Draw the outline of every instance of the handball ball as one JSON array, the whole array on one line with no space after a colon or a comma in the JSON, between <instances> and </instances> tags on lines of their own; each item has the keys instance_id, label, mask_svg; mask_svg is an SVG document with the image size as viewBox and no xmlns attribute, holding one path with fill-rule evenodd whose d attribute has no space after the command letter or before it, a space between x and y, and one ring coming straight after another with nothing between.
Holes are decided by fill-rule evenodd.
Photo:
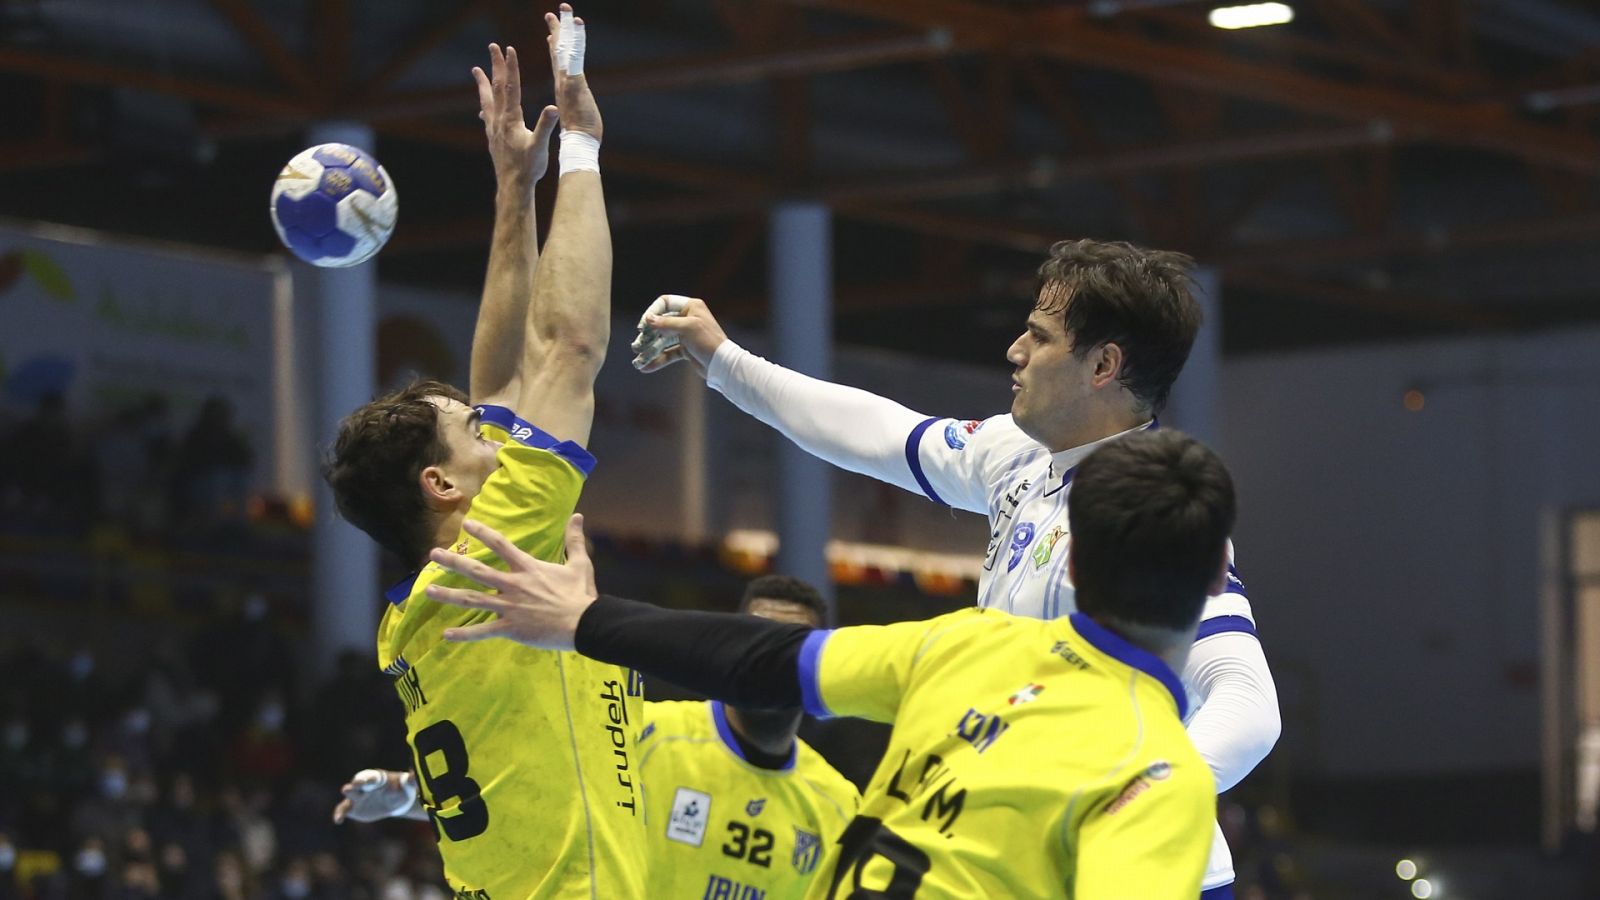
<instances>
[{"instance_id":1,"label":"handball ball","mask_svg":"<svg viewBox=\"0 0 1600 900\"><path fill-rule=\"evenodd\" d=\"M389 239L397 219L398 199L392 180L374 158L359 148L341 143L329 143L307 148L292 158L279 174L272 190L270 209L273 223L283 244L299 258L319 267L347 267L363 263L379 251Z\"/></svg>"}]
</instances>

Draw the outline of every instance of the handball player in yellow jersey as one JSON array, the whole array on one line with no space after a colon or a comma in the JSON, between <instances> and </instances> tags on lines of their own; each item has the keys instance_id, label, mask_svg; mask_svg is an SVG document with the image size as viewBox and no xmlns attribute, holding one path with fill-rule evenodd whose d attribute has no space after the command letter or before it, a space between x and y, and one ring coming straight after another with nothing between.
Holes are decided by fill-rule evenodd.
<instances>
[{"instance_id":1,"label":"handball player in yellow jersey","mask_svg":"<svg viewBox=\"0 0 1600 900\"><path fill-rule=\"evenodd\" d=\"M426 561L429 550L441 547L464 558L493 559L490 551L460 529L467 515L492 524L521 550L541 559L561 560L563 530L595 460L586 451L594 410L593 386L609 338L611 247L598 166L602 119L582 72L585 25L562 3L559 16L546 14L556 101L529 130L523 118L518 54L490 44L490 73L473 69L497 184L493 237L470 363L470 394L437 382L420 383L376 399L342 421L325 473L342 515L418 571L391 589L378 637L379 665L391 675L403 704L422 803L437 827L445 874L458 897L491 900L555 897L639 897L647 892L635 738L641 684L628 670L569 653L532 650L507 643L468 645L443 642L442 631L489 618L433 602L422 593L427 585L458 583L460 578ZM534 187L549 161L549 136L560 118L560 182L542 260L536 252Z\"/></svg>"},{"instance_id":2,"label":"handball player in yellow jersey","mask_svg":"<svg viewBox=\"0 0 1600 900\"><path fill-rule=\"evenodd\" d=\"M704 898L801 900L825 866L848 822L858 813L860 798L856 788L796 735L804 712L798 707L777 710L737 708L714 701L654 701L643 704L638 740L647 851L651 860L648 896L662 900L700 900ZM367 770L350 779L333 819L368 822L390 817L427 818L414 791L415 777L410 773ZM775 621L820 627L827 617L823 600L814 588L798 579L768 574L748 583L739 611Z\"/></svg>"},{"instance_id":3,"label":"handball player in yellow jersey","mask_svg":"<svg viewBox=\"0 0 1600 900\"><path fill-rule=\"evenodd\" d=\"M1094 451L1079 465L1069 517L1073 538L1068 552L1079 612L1049 622L978 607L922 622L822 630L726 615L669 611L612 597L597 597L577 515L568 527L566 565L539 562L476 521L464 527L502 557L509 572L435 550L432 560L498 593L435 585L428 596L499 618L446 632L446 640L471 642L499 636L535 646L568 648L643 671L743 706L803 704L813 714L851 715L893 723L890 744L832 861L810 889L813 897L1065 897L1080 900L1190 900L1198 894L1212 839L1205 826L1215 814L1214 777L1183 729L1186 697L1178 678L1206 600L1226 578L1226 546L1236 513L1232 480L1219 458L1195 440L1172 430L1133 434Z\"/></svg>"}]
</instances>

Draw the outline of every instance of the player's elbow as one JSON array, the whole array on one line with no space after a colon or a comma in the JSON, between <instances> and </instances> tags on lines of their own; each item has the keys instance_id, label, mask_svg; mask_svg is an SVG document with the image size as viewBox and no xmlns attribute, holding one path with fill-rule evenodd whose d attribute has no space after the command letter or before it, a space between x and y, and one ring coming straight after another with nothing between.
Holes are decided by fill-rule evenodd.
<instances>
[{"instance_id":1,"label":"player's elbow","mask_svg":"<svg viewBox=\"0 0 1600 900\"><path fill-rule=\"evenodd\" d=\"M554 335L546 349L546 358L566 368L581 371L598 372L604 361L606 345L606 336L580 333Z\"/></svg>"}]
</instances>

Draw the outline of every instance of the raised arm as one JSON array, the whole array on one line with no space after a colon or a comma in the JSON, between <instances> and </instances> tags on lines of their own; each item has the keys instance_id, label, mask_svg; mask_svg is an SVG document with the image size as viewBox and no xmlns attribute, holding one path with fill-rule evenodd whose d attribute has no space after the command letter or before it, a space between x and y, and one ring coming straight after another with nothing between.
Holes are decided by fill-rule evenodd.
<instances>
[{"instance_id":1,"label":"raised arm","mask_svg":"<svg viewBox=\"0 0 1600 900\"><path fill-rule=\"evenodd\" d=\"M783 368L749 352L727 338L703 300L690 299L666 315L651 312L641 323L641 358L634 362L644 372L653 372L680 360L688 360L706 377L708 385L722 393L740 409L781 432L806 451L844 469L864 474L915 492L922 493L907 457L908 436L928 417L891 400L857 389L826 382ZM677 343L660 351L658 335L676 339ZM669 309L659 301L653 309Z\"/></svg>"},{"instance_id":2,"label":"raised arm","mask_svg":"<svg viewBox=\"0 0 1600 900\"><path fill-rule=\"evenodd\" d=\"M548 41L561 124L561 174L550 230L534 280L516 410L521 416L558 439L587 443L594 412L593 383L604 358L609 332L612 249L598 164L602 119L581 67L587 38L583 20L573 18L571 5L563 3L560 17L547 13Z\"/></svg>"},{"instance_id":3,"label":"raised arm","mask_svg":"<svg viewBox=\"0 0 1600 900\"><path fill-rule=\"evenodd\" d=\"M490 72L474 66L472 73L478 89L480 109L496 179L495 216L484 288L472 344L469 393L474 402L505 406L514 403L520 389L519 364L524 355L526 326L538 257L534 189L549 164L549 140L556 122L556 106L544 107L532 131L525 126L522 108L520 69L516 49L489 44Z\"/></svg>"}]
</instances>

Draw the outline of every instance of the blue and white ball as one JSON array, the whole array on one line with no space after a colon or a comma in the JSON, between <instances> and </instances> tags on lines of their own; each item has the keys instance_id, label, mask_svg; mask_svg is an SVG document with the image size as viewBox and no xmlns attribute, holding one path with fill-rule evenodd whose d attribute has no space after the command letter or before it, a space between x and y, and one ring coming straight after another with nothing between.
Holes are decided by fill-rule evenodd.
<instances>
[{"instance_id":1,"label":"blue and white ball","mask_svg":"<svg viewBox=\"0 0 1600 900\"><path fill-rule=\"evenodd\" d=\"M360 148L338 142L311 147L294 156L279 174L272 190L270 209L274 226L284 245L302 260L320 267L347 267L363 263L379 251L391 236L397 218L398 200L393 182L378 161Z\"/></svg>"}]
</instances>

